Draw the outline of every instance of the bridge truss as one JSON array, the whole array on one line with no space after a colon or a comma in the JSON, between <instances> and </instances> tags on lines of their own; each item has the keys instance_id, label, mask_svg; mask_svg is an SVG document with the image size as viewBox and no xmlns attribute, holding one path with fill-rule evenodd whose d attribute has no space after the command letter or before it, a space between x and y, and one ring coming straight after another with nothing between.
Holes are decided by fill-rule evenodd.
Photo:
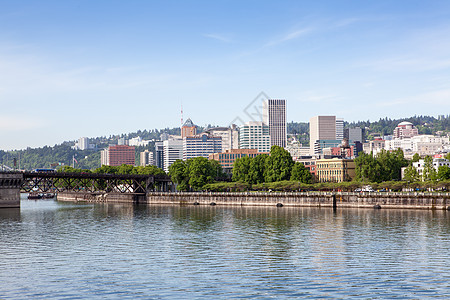
<instances>
[{"instance_id":1,"label":"bridge truss","mask_svg":"<svg viewBox=\"0 0 450 300\"><path fill-rule=\"evenodd\" d=\"M112 193L122 193L145 194L151 191L167 191L170 187L171 180L168 176L148 175L131 175L84 173L35 172L34 172L23 172L23 182L21 190L25 192L55 193L60 192L86 192L95 193L99 192Z\"/></svg>"}]
</instances>

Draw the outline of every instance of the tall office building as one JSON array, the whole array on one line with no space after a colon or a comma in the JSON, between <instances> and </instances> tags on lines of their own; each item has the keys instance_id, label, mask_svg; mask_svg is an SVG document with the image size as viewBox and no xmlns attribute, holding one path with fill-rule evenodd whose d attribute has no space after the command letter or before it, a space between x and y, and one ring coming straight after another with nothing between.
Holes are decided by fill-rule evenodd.
<instances>
[{"instance_id":1,"label":"tall office building","mask_svg":"<svg viewBox=\"0 0 450 300\"><path fill-rule=\"evenodd\" d=\"M317 154L317 146L315 152L315 145L317 141L322 140L336 140L336 116L315 116L310 119L309 128L310 126L310 154L312 155Z\"/></svg>"},{"instance_id":2,"label":"tall office building","mask_svg":"<svg viewBox=\"0 0 450 300\"><path fill-rule=\"evenodd\" d=\"M150 165L154 165L153 152L149 151L150 150L146 150L142 152L140 152L140 166L145 166L143 167Z\"/></svg>"},{"instance_id":3,"label":"tall office building","mask_svg":"<svg viewBox=\"0 0 450 300\"><path fill-rule=\"evenodd\" d=\"M350 143L356 142L357 141L362 143L363 141L363 132L362 128L358 127L354 127L356 128L346 128L344 132L344 138L347 138Z\"/></svg>"},{"instance_id":4,"label":"tall office building","mask_svg":"<svg viewBox=\"0 0 450 300\"><path fill-rule=\"evenodd\" d=\"M263 102L263 121L269 128L270 142L270 146L276 145L282 147L286 147L287 138L286 125L286 100L268 99Z\"/></svg>"},{"instance_id":5,"label":"tall office building","mask_svg":"<svg viewBox=\"0 0 450 300\"><path fill-rule=\"evenodd\" d=\"M260 152L270 152L271 145L270 141L269 128L265 123L261 122L252 121L244 124L240 129L239 144L241 149L256 149Z\"/></svg>"},{"instance_id":6,"label":"tall office building","mask_svg":"<svg viewBox=\"0 0 450 300\"><path fill-rule=\"evenodd\" d=\"M177 160L182 160L183 158L183 140L181 139L168 139L170 140L163 141L164 161L164 171L168 173L170 165L174 163Z\"/></svg>"},{"instance_id":7,"label":"tall office building","mask_svg":"<svg viewBox=\"0 0 450 300\"><path fill-rule=\"evenodd\" d=\"M344 119L340 118L336 118L336 140L343 140L344 136Z\"/></svg>"},{"instance_id":8,"label":"tall office building","mask_svg":"<svg viewBox=\"0 0 450 300\"><path fill-rule=\"evenodd\" d=\"M159 142L155 142L155 164L158 168L163 169L164 169L164 151L163 142L161 141Z\"/></svg>"},{"instance_id":9,"label":"tall office building","mask_svg":"<svg viewBox=\"0 0 450 300\"><path fill-rule=\"evenodd\" d=\"M183 161L192 158L199 157L203 157L208 158L210 153L211 154L222 152L222 138L219 136L214 136L206 132L205 132L195 136L189 137L183 137Z\"/></svg>"},{"instance_id":10,"label":"tall office building","mask_svg":"<svg viewBox=\"0 0 450 300\"><path fill-rule=\"evenodd\" d=\"M130 146L124 145L113 145L115 146L110 146L106 149L102 150L101 155L101 164L111 166L119 166L124 164L134 166L135 164L135 148Z\"/></svg>"}]
</instances>

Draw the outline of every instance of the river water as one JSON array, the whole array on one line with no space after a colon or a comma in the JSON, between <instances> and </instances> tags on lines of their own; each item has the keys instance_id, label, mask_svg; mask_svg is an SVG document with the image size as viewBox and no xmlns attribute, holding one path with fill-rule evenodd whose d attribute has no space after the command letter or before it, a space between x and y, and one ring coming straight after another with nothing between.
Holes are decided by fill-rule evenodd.
<instances>
[{"instance_id":1,"label":"river water","mask_svg":"<svg viewBox=\"0 0 450 300\"><path fill-rule=\"evenodd\" d=\"M52 200L23 200L20 209L0 209L0 299L103 299L107 298L134 299L221 299L244 298L266 299L301 298L365 298L400 299L450 298L450 211L344 209L335 211L325 208L182 206L143 206L63 203Z\"/></svg>"}]
</instances>

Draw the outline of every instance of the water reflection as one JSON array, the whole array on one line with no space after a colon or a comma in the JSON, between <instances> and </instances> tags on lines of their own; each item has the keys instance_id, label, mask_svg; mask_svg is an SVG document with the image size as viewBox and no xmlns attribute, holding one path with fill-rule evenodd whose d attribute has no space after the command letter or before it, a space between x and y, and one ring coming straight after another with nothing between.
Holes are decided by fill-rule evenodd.
<instances>
[{"instance_id":1,"label":"water reflection","mask_svg":"<svg viewBox=\"0 0 450 300\"><path fill-rule=\"evenodd\" d=\"M450 246L449 231L450 223L448 211L348 209L335 211L327 208L186 206L137 206L117 204L84 204L22 200L21 211L0 211L0 268L9 272L0 272L0 294L14 298L103 298L107 297L152 298L251 298L309 297L322 298L397 298L449 297L450 259L447 253Z\"/></svg>"}]
</instances>

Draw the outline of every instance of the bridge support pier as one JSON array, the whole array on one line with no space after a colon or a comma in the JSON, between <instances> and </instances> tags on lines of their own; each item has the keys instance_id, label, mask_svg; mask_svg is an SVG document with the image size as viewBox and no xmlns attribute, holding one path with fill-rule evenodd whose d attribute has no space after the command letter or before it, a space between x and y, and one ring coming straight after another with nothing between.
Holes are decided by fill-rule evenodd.
<instances>
[{"instance_id":1,"label":"bridge support pier","mask_svg":"<svg viewBox=\"0 0 450 300\"><path fill-rule=\"evenodd\" d=\"M23 177L22 174L16 173L0 173L0 208L16 208L20 207L20 188L23 181Z\"/></svg>"}]
</instances>

